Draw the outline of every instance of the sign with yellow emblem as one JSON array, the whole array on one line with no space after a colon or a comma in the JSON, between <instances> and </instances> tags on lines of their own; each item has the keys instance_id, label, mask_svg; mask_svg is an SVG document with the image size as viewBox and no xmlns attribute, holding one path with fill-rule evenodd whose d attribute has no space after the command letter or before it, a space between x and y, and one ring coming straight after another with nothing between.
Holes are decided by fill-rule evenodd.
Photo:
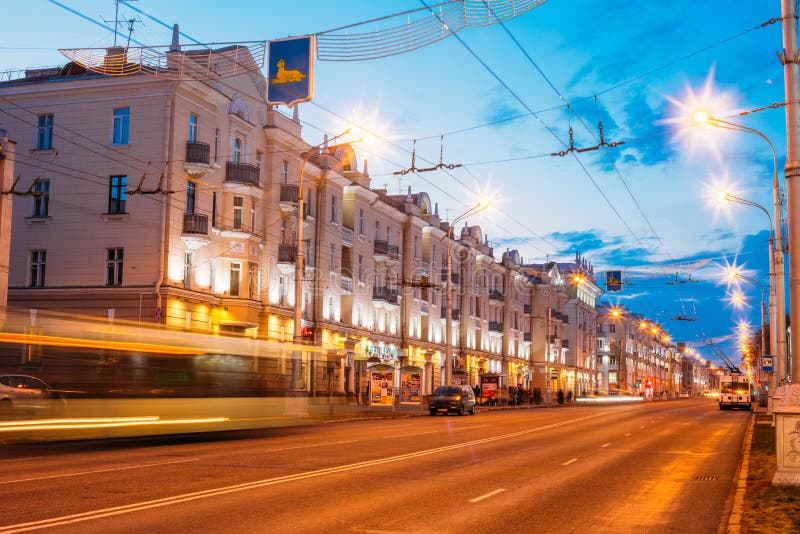
<instances>
[{"instance_id":1,"label":"sign with yellow emblem","mask_svg":"<svg viewBox=\"0 0 800 534\"><path fill-rule=\"evenodd\" d=\"M313 96L313 58L315 46L313 35L269 41L267 83L267 104L276 105L282 104L291 107L298 103L310 101Z\"/></svg>"}]
</instances>

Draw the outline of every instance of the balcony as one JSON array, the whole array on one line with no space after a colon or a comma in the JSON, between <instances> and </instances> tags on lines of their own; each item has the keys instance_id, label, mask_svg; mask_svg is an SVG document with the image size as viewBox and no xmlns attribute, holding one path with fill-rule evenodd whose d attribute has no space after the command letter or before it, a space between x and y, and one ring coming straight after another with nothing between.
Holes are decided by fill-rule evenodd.
<instances>
[{"instance_id":1,"label":"balcony","mask_svg":"<svg viewBox=\"0 0 800 534\"><path fill-rule=\"evenodd\" d=\"M279 244L278 251L278 264L295 264L297 257L297 246L293 244Z\"/></svg>"},{"instance_id":2,"label":"balcony","mask_svg":"<svg viewBox=\"0 0 800 534\"><path fill-rule=\"evenodd\" d=\"M451 282L456 285L460 284L460 277L458 272L454 271L451 274ZM441 271L441 281L445 283L447 282L447 270L445 269Z\"/></svg>"},{"instance_id":3,"label":"balcony","mask_svg":"<svg viewBox=\"0 0 800 534\"><path fill-rule=\"evenodd\" d=\"M456 309L453 309L451 314L452 320L456 321L460 320L460 310ZM443 307L440 312L440 315L442 319L446 318L446 308Z\"/></svg>"},{"instance_id":4,"label":"balcony","mask_svg":"<svg viewBox=\"0 0 800 534\"><path fill-rule=\"evenodd\" d=\"M208 236L208 215L197 213L186 213L184 216L182 238L188 249L193 250L197 249L208 244L210 240Z\"/></svg>"},{"instance_id":5,"label":"balcony","mask_svg":"<svg viewBox=\"0 0 800 534\"><path fill-rule=\"evenodd\" d=\"M549 338L549 342L552 344L556 344L559 339L557 335L550 335Z\"/></svg>"},{"instance_id":6,"label":"balcony","mask_svg":"<svg viewBox=\"0 0 800 534\"><path fill-rule=\"evenodd\" d=\"M373 286L373 294L372 301L378 301L393 305L398 305L398 294L396 290L392 288L379 286Z\"/></svg>"},{"instance_id":7,"label":"balcony","mask_svg":"<svg viewBox=\"0 0 800 534\"><path fill-rule=\"evenodd\" d=\"M296 212L299 200L299 189L298 185L290 184L281 184L280 187L279 208L285 213L294 213Z\"/></svg>"},{"instance_id":8,"label":"balcony","mask_svg":"<svg viewBox=\"0 0 800 534\"><path fill-rule=\"evenodd\" d=\"M532 313L532 306L529 304L524 304L523 309L523 313L527 315L531 315Z\"/></svg>"},{"instance_id":9,"label":"balcony","mask_svg":"<svg viewBox=\"0 0 800 534\"><path fill-rule=\"evenodd\" d=\"M503 323L501 322L490 321L489 324L489 331L492 332L497 332L502 333L503 331Z\"/></svg>"},{"instance_id":10,"label":"balcony","mask_svg":"<svg viewBox=\"0 0 800 534\"><path fill-rule=\"evenodd\" d=\"M569 340L565 339L561 341L561 344L562 348L569 348Z\"/></svg>"},{"instance_id":11,"label":"balcony","mask_svg":"<svg viewBox=\"0 0 800 534\"><path fill-rule=\"evenodd\" d=\"M387 241L379 240L374 240L374 256L376 261L397 261L399 258L399 247L396 245L390 245Z\"/></svg>"},{"instance_id":12,"label":"balcony","mask_svg":"<svg viewBox=\"0 0 800 534\"><path fill-rule=\"evenodd\" d=\"M345 226L342 226L342 245L346 247L353 247L354 243L354 230Z\"/></svg>"},{"instance_id":13,"label":"balcony","mask_svg":"<svg viewBox=\"0 0 800 534\"><path fill-rule=\"evenodd\" d=\"M530 332L525 332L523 335L523 341L527 342L531 342L532 340L532 333Z\"/></svg>"},{"instance_id":14,"label":"balcony","mask_svg":"<svg viewBox=\"0 0 800 534\"><path fill-rule=\"evenodd\" d=\"M195 178L200 178L213 170L210 164L210 147L208 143L193 141L187 141L186 146L186 153L184 163L184 168L188 174Z\"/></svg>"},{"instance_id":15,"label":"balcony","mask_svg":"<svg viewBox=\"0 0 800 534\"><path fill-rule=\"evenodd\" d=\"M491 289L488 292L488 296L491 301L497 301L501 303L504 301L504 296L501 290Z\"/></svg>"},{"instance_id":16,"label":"balcony","mask_svg":"<svg viewBox=\"0 0 800 534\"><path fill-rule=\"evenodd\" d=\"M343 275L339 275L339 287L342 293L348 294L352 294L353 288L353 281L351 277Z\"/></svg>"},{"instance_id":17,"label":"balcony","mask_svg":"<svg viewBox=\"0 0 800 534\"><path fill-rule=\"evenodd\" d=\"M260 168L255 165L243 163L226 162L225 182L230 182L254 186L258 186L259 182Z\"/></svg>"},{"instance_id":18,"label":"balcony","mask_svg":"<svg viewBox=\"0 0 800 534\"><path fill-rule=\"evenodd\" d=\"M420 312L423 314L429 314L429 302L424 300L423 300L421 301L420 302Z\"/></svg>"}]
</instances>

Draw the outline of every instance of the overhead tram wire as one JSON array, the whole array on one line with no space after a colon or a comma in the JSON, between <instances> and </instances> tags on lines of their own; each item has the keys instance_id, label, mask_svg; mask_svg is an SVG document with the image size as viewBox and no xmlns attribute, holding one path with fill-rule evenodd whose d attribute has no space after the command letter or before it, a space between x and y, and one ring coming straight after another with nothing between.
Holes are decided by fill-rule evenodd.
<instances>
[{"instance_id":1,"label":"overhead tram wire","mask_svg":"<svg viewBox=\"0 0 800 534\"><path fill-rule=\"evenodd\" d=\"M453 35L487 71L532 115L536 118L537 122L543 127L566 149L568 145L548 126L541 119L510 87L486 62L475 53L472 49L457 33ZM647 248L640 238L633 230L602 189L598 183L583 163L574 152L570 152L572 156L577 163L615 214L634 238L643 248ZM418 0L424 5L427 7L425 0Z\"/></svg>"}]
</instances>

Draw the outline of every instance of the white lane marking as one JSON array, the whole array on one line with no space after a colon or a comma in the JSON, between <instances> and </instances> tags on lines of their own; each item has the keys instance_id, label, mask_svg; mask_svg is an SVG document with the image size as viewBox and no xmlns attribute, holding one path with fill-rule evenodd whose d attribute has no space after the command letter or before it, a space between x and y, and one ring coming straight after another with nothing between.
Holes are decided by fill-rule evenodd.
<instances>
[{"instance_id":1,"label":"white lane marking","mask_svg":"<svg viewBox=\"0 0 800 534\"><path fill-rule=\"evenodd\" d=\"M49 528L85 521L145 510L227 494L307 479L380 465L438 454L442 452L464 448L522 436L620 412L616 410L603 412L547 425L491 437L399 455L288 475L172 496L163 498L57 517L10 525L0 525L0 532L6 533L19 532Z\"/></svg>"},{"instance_id":2,"label":"white lane marking","mask_svg":"<svg viewBox=\"0 0 800 534\"><path fill-rule=\"evenodd\" d=\"M610 441L609 443L606 443L601 446L601 448L605 448L611 445Z\"/></svg>"},{"instance_id":3,"label":"white lane marking","mask_svg":"<svg viewBox=\"0 0 800 534\"><path fill-rule=\"evenodd\" d=\"M569 465L577 461L578 459L579 458L574 458L572 459L562 463L561 465L564 466Z\"/></svg>"},{"instance_id":4,"label":"white lane marking","mask_svg":"<svg viewBox=\"0 0 800 534\"><path fill-rule=\"evenodd\" d=\"M630 431L629 433L627 433L626 432L625 437L627 437L631 435Z\"/></svg>"},{"instance_id":5,"label":"white lane marking","mask_svg":"<svg viewBox=\"0 0 800 534\"><path fill-rule=\"evenodd\" d=\"M165 465L199 461L199 457L194 459L188 459L165 462L146 464L142 464L130 466L97 470L62 474L22 479L0 481L0 485L7 484L33 481L83 475L125 470L127 470L159 466Z\"/></svg>"},{"instance_id":6,"label":"white lane marking","mask_svg":"<svg viewBox=\"0 0 800 534\"><path fill-rule=\"evenodd\" d=\"M485 499L503 492L507 490L503 488L498 489L480 496L469 500L470 503L475 503Z\"/></svg>"},{"instance_id":7,"label":"white lane marking","mask_svg":"<svg viewBox=\"0 0 800 534\"><path fill-rule=\"evenodd\" d=\"M491 426L487 424L482 424L484 425L478 425L462 427L454 428L451 430L465 430L470 429L481 428Z\"/></svg>"},{"instance_id":8,"label":"white lane marking","mask_svg":"<svg viewBox=\"0 0 800 534\"><path fill-rule=\"evenodd\" d=\"M48 458L44 456L41 456L37 457L32 457L20 458L12 459L0 460L0 463L31 460L46 458Z\"/></svg>"},{"instance_id":9,"label":"white lane marking","mask_svg":"<svg viewBox=\"0 0 800 534\"><path fill-rule=\"evenodd\" d=\"M343 444L358 442L360 440L351 440L347 441L342 441L313 444L303 445L291 447L280 448L264 450L261 452L276 452L280 451L293 450L305 448L311 448L315 447L332 445Z\"/></svg>"},{"instance_id":10,"label":"white lane marking","mask_svg":"<svg viewBox=\"0 0 800 534\"><path fill-rule=\"evenodd\" d=\"M381 439L387 439L405 437L422 435L439 433L441 431L437 430L432 430L434 431L421 432L404 434L396 435L382 436Z\"/></svg>"}]
</instances>

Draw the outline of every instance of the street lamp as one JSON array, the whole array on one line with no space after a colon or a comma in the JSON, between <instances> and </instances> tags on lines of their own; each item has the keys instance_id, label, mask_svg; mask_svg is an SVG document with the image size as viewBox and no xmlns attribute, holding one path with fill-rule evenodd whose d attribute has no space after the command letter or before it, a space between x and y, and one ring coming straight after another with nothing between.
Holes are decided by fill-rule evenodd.
<instances>
[{"instance_id":1,"label":"street lamp","mask_svg":"<svg viewBox=\"0 0 800 534\"><path fill-rule=\"evenodd\" d=\"M310 158L317 154L321 147L350 133L350 128L343 132L310 148L304 153L300 171L298 189L295 264L295 291L294 314L293 341L296 346L303 341L302 331L303 277L304 272L303 257L303 222L304 200L303 186L305 169ZM298 348L296 357L293 361L290 389L297 390L301 380L301 352Z\"/></svg>"},{"instance_id":2,"label":"street lamp","mask_svg":"<svg viewBox=\"0 0 800 534\"><path fill-rule=\"evenodd\" d=\"M751 283L757 286L761 293L761 355L766 354L766 344L765 302L764 295L765 289L764 285L755 279L744 275L734 269L729 269L726 274L728 280L732 281L738 279L742 279ZM744 297L740 294L732 294L731 299L734 304L742 305L745 301ZM775 373L771 373L770 387L774 389L775 385ZM775 337L774 334L770 337Z\"/></svg>"},{"instance_id":3,"label":"street lamp","mask_svg":"<svg viewBox=\"0 0 800 534\"><path fill-rule=\"evenodd\" d=\"M693 118L695 123L707 128L711 127L756 135L766 141L770 147L773 157L773 181L772 185L773 201L773 212L774 228L771 233L770 261L771 293L774 297L774 305L770 306L772 314L771 324L774 331L771 336L771 351L774 352L777 360L775 376L784 379L786 374L786 319L784 258L782 240L782 209L780 185L778 176L777 157L775 147L769 138L761 132L753 128L714 117L707 112L701 110L694 113ZM762 206L749 202L743 202L739 200L732 201L757 207L768 213Z\"/></svg>"},{"instance_id":4,"label":"street lamp","mask_svg":"<svg viewBox=\"0 0 800 534\"><path fill-rule=\"evenodd\" d=\"M488 200L482 200L465 212L455 218L450 224L448 228L447 239L447 260L446 265L447 273L445 322L446 326L445 339L445 367L444 371L443 384L450 384L452 377L452 289L452 266L451 247L453 230L458 222L470 216L484 211L489 208L490 204Z\"/></svg>"}]
</instances>

